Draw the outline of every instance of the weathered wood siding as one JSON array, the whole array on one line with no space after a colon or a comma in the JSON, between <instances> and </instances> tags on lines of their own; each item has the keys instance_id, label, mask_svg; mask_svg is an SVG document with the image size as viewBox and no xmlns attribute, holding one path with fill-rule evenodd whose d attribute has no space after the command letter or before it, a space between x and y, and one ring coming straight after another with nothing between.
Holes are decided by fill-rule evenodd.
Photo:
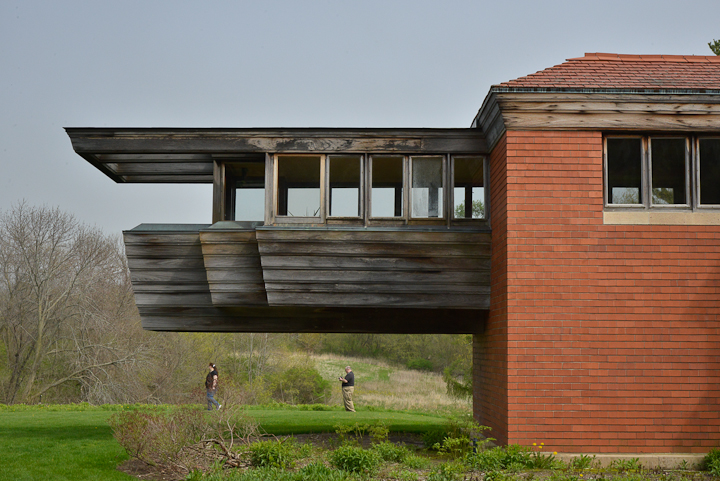
<instances>
[{"instance_id":1,"label":"weathered wood siding","mask_svg":"<svg viewBox=\"0 0 720 481\"><path fill-rule=\"evenodd\" d=\"M137 228L123 233L126 251L136 303L142 315L144 307L183 306L212 306L212 302L206 274L199 234L200 225L190 231L187 226L174 231L166 227L161 230L154 227L141 225Z\"/></svg>"},{"instance_id":2,"label":"weathered wood siding","mask_svg":"<svg viewBox=\"0 0 720 481\"><path fill-rule=\"evenodd\" d=\"M143 329L162 331L243 332L311 332L435 334L470 334L482 331L487 319L488 310L470 309L367 308L270 307L217 308L212 307L145 307L141 312Z\"/></svg>"},{"instance_id":3,"label":"weathered wood siding","mask_svg":"<svg viewBox=\"0 0 720 481\"><path fill-rule=\"evenodd\" d=\"M214 306L239 306L268 305L263 278L259 252L254 229L242 230L235 229L231 230L207 230L200 232L200 238L209 288Z\"/></svg>"},{"instance_id":4,"label":"weathered wood siding","mask_svg":"<svg viewBox=\"0 0 720 481\"><path fill-rule=\"evenodd\" d=\"M489 307L490 283L490 232L400 230L372 230L280 229L266 228L256 231L268 301L271 306L400 307L413 308L464 308L485 309Z\"/></svg>"}]
</instances>

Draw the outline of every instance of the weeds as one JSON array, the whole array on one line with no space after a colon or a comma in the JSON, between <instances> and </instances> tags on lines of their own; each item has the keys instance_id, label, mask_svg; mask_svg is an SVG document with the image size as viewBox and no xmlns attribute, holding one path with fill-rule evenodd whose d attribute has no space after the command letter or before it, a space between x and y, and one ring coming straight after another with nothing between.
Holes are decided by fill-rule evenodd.
<instances>
[{"instance_id":1,"label":"weeds","mask_svg":"<svg viewBox=\"0 0 720 481\"><path fill-rule=\"evenodd\" d=\"M720 476L720 449L712 449L707 455L704 460L705 469L715 476Z\"/></svg>"},{"instance_id":2,"label":"weeds","mask_svg":"<svg viewBox=\"0 0 720 481\"><path fill-rule=\"evenodd\" d=\"M619 459L615 460L610 464L609 469L624 473L628 472L629 473L640 472L643 468L638 458L632 458L630 459Z\"/></svg>"},{"instance_id":3,"label":"weeds","mask_svg":"<svg viewBox=\"0 0 720 481\"><path fill-rule=\"evenodd\" d=\"M356 446L344 445L331 452L329 458L332 465L339 469L353 473L370 474L376 472L381 463L382 459L376 451L363 449Z\"/></svg>"},{"instance_id":4,"label":"weeds","mask_svg":"<svg viewBox=\"0 0 720 481\"><path fill-rule=\"evenodd\" d=\"M289 468L294 466L295 460L305 455L309 454L309 446L306 445L300 446L291 438L283 440L272 440L256 442L249 445L248 450L252 466L261 467Z\"/></svg>"},{"instance_id":5,"label":"weeds","mask_svg":"<svg viewBox=\"0 0 720 481\"><path fill-rule=\"evenodd\" d=\"M569 464L569 468L575 470L580 471L589 469L593 468L596 464L596 455L587 455L581 454L581 455L572 459Z\"/></svg>"}]
</instances>

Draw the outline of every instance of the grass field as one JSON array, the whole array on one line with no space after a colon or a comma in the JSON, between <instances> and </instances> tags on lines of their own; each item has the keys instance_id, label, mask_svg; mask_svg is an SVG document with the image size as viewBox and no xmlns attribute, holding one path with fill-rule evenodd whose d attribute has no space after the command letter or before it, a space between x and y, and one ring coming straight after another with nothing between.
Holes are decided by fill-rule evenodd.
<instances>
[{"instance_id":1,"label":"grass field","mask_svg":"<svg viewBox=\"0 0 720 481\"><path fill-rule=\"evenodd\" d=\"M445 382L438 373L405 369L373 359L350 358L327 354L312 356L323 379L333 382L333 388L330 404L341 404L340 384L336 379L344 373L344 367L350 364L355 374L356 383L354 397L357 410L361 410L365 407L374 407L398 410L413 410L425 412L437 412L446 415L471 414L473 402L469 399L459 399L448 396Z\"/></svg>"},{"instance_id":2,"label":"grass field","mask_svg":"<svg viewBox=\"0 0 720 481\"><path fill-rule=\"evenodd\" d=\"M136 479L116 470L116 466L127 458L123 448L116 442L107 423L111 412L99 410L77 411L58 411L25 410L12 412L0 412L0 481L71 480L131 480Z\"/></svg>"}]
</instances>

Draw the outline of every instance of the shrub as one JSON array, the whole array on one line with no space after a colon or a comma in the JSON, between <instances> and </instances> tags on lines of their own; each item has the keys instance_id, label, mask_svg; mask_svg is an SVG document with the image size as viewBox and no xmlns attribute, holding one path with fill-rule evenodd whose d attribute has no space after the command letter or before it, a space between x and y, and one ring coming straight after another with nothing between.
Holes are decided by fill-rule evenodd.
<instances>
[{"instance_id":1,"label":"shrub","mask_svg":"<svg viewBox=\"0 0 720 481\"><path fill-rule=\"evenodd\" d=\"M426 447L430 449L437 450L456 457L464 455L471 451L476 451L484 449L494 439L484 437L482 433L491 428L480 425L473 420L455 418L448 421L443 428L433 430L426 432L423 436L423 441Z\"/></svg>"},{"instance_id":2,"label":"shrub","mask_svg":"<svg viewBox=\"0 0 720 481\"><path fill-rule=\"evenodd\" d=\"M201 440L209 432L209 427L205 421L203 412L196 409L183 408L164 412L123 411L112 415L109 420L115 438L130 456L138 459L152 466L157 466L176 471L189 471L197 466L187 448Z\"/></svg>"},{"instance_id":3,"label":"shrub","mask_svg":"<svg viewBox=\"0 0 720 481\"><path fill-rule=\"evenodd\" d=\"M384 441L374 445L372 449L377 452L382 459L387 462L394 462L398 463L402 462L409 453L409 451L406 447L397 445L388 441Z\"/></svg>"},{"instance_id":4,"label":"shrub","mask_svg":"<svg viewBox=\"0 0 720 481\"><path fill-rule=\"evenodd\" d=\"M365 423L361 424L357 422L352 425L339 424L334 426L340 444L349 444L362 445L363 439L365 434L369 434L373 442L378 443L386 441L389 434L389 429L386 424L381 421L376 421L371 424Z\"/></svg>"},{"instance_id":5,"label":"shrub","mask_svg":"<svg viewBox=\"0 0 720 481\"><path fill-rule=\"evenodd\" d=\"M332 465L339 469L350 472L355 473L369 474L375 472L378 468L381 462L380 454L372 450L365 450L360 447L345 445L338 448L330 454L330 461Z\"/></svg>"},{"instance_id":6,"label":"shrub","mask_svg":"<svg viewBox=\"0 0 720 481\"><path fill-rule=\"evenodd\" d=\"M329 381L323 379L315 367L305 366L293 366L283 371L274 373L268 377L268 382L273 399L284 403L293 404L304 404L325 403L329 399L331 390Z\"/></svg>"},{"instance_id":7,"label":"shrub","mask_svg":"<svg viewBox=\"0 0 720 481\"><path fill-rule=\"evenodd\" d=\"M466 436L455 437L449 436L444 438L442 442L433 446L433 449L439 453L455 459L465 456L472 451L472 447L470 439Z\"/></svg>"},{"instance_id":8,"label":"shrub","mask_svg":"<svg viewBox=\"0 0 720 481\"><path fill-rule=\"evenodd\" d=\"M274 467L283 469L293 467L295 460L302 456L302 454L306 448L297 445L294 440L292 438L284 440L272 440L256 442L249 445L248 448L252 465L258 467Z\"/></svg>"},{"instance_id":9,"label":"shrub","mask_svg":"<svg viewBox=\"0 0 720 481\"><path fill-rule=\"evenodd\" d=\"M712 449L706 456L704 459L705 468L714 476L720 476L720 449Z\"/></svg>"},{"instance_id":10,"label":"shrub","mask_svg":"<svg viewBox=\"0 0 720 481\"><path fill-rule=\"evenodd\" d=\"M433 365L431 361L427 359L421 358L415 358L408 361L406 365L408 369L411 369L423 371L433 371Z\"/></svg>"},{"instance_id":11,"label":"shrub","mask_svg":"<svg viewBox=\"0 0 720 481\"><path fill-rule=\"evenodd\" d=\"M112 415L109 420L115 438L131 457L138 459L149 465L156 466L168 471L185 473L201 467L205 467L219 459L225 460L236 460L237 456L232 450L235 441L244 442L257 434L258 426L255 421L247 416L238 408L231 407L207 415L203 409L185 407L151 412L137 410L133 411L123 411ZM201 449L209 444L218 445L222 451Z\"/></svg>"},{"instance_id":12,"label":"shrub","mask_svg":"<svg viewBox=\"0 0 720 481\"><path fill-rule=\"evenodd\" d=\"M504 469L505 465L504 461L506 456L504 450L498 446L494 448L485 450L469 454L466 458L466 463L474 469L489 472Z\"/></svg>"}]
</instances>

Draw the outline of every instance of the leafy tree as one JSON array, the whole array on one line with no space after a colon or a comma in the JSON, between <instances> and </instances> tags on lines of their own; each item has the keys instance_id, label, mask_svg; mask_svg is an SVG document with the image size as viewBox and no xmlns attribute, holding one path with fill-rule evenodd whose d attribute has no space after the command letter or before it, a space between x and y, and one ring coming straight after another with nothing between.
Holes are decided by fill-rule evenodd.
<instances>
[{"instance_id":1,"label":"leafy tree","mask_svg":"<svg viewBox=\"0 0 720 481\"><path fill-rule=\"evenodd\" d=\"M720 40L713 40L712 42L708 43L709 48L712 50L715 55L720 55Z\"/></svg>"},{"instance_id":2,"label":"leafy tree","mask_svg":"<svg viewBox=\"0 0 720 481\"><path fill-rule=\"evenodd\" d=\"M132 296L122 250L118 242L105 236L98 230L81 225L72 216L54 208L37 208L21 203L4 212L0 212L0 340L4 346L6 371L0 380L5 403L31 402L51 389L71 383L86 391L103 379L107 379L108 370L115 366L136 361L137 349L129 348L124 332L113 323L115 314L132 305Z\"/></svg>"},{"instance_id":3,"label":"leafy tree","mask_svg":"<svg viewBox=\"0 0 720 481\"><path fill-rule=\"evenodd\" d=\"M484 215L484 209L485 211L484 203L480 200L472 200L472 218L482 218ZM459 204L455 207L454 214L454 218L465 218L465 206L464 202Z\"/></svg>"}]
</instances>

